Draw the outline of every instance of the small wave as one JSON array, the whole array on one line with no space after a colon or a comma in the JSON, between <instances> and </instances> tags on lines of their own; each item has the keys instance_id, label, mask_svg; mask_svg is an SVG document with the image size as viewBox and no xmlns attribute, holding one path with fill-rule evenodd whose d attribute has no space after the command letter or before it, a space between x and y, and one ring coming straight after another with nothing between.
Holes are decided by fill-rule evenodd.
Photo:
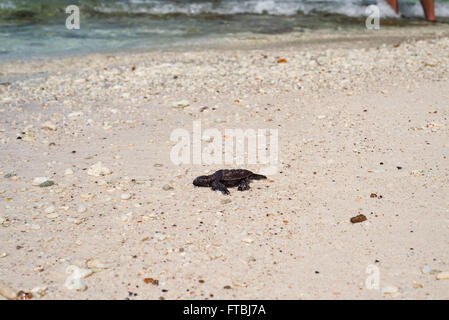
<instances>
[{"instance_id":1,"label":"small wave","mask_svg":"<svg viewBox=\"0 0 449 320\"><path fill-rule=\"evenodd\" d=\"M135 15L164 16L182 15L194 17L212 15L228 16L242 14L283 16L336 14L349 17L360 18L366 16L365 10L368 5L378 4L382 18L396 18L401 17L386 4L385 0L256 0L119 0L78 0L81 11L86 17L93 16L131 16ZM77 1L65 0L38 1L34 0L0 0L0 19L7 19L47 21L53 17L64 16L64 7ZM399 1L401 15L409 17L423 17L423 12L418 0ZM437 18L449 17L449 1L437 2L435 4Z\"/></svg>"},{"instance_id":2,"label":"small wave","mask_svg":"<svg viewBox=\"0 0 449 320\"><path fill-rule=\"evenodd\" d=\"M382 18L397 18L401 16L396 14L384 0L278 0L237 0L207 1L184 1L182 2L170 0L129 0L126 1L101 2L93 8L97 13L112 14L118 14L123 13L130 14L167 15L181 14L191 16L211 14L218 15L255 14L259 15L263 14L285 16L291 16L299 14L303 14L307 15L317 13L327 14L326 13L342 15L352 17L362 17L366 16L365 9L369 4L378 4ZM423 13L421 6L418 1L412 2L400 1L400 11L402 15L410 17L422 17ZM436 2L436 17L449 17L449 3Z\"/></svg>"},{"instance_id":3,"label":"small wave","mask_svg":"<svg viewBox=\"0 0 449 320\"><path fill-rule=\"evenodd\" d=\"M4 2L0 3L0 10L9 10L16 9L16 5L12 2L7 0Z\"/></svg>"}]
</instances>

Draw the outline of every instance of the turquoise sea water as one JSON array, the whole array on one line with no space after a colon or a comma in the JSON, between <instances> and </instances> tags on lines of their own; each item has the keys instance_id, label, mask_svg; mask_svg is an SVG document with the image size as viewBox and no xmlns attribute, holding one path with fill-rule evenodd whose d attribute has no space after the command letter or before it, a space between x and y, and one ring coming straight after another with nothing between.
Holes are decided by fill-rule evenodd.
<instances>
[{"instance_id":1,"label":"turquoise sea water","mask_svg":"<svg viewBox=\"0 0 449 320\"><path fill-rule=\"evenodd\" d=\"M340 32L350 28L364 28L365 8L371 4L378 4L381 10L382 22L401 27L422 20L422 10L418 0L400 1L401 18L395 14L383 1L369 0L77 0L0 0L0 61L68 54L79 54L110 51L133 48L147 48L189 43L212 37L216 39L241 33L272 34L296 31L310 31L326 29L331 31ZM65 23L68 16L65 11L66 6L74 4L80 8L80 30L67 30ZM449 22L449 0L436 1L436 18L443 23Z\"/></svg>"}]
</instances>

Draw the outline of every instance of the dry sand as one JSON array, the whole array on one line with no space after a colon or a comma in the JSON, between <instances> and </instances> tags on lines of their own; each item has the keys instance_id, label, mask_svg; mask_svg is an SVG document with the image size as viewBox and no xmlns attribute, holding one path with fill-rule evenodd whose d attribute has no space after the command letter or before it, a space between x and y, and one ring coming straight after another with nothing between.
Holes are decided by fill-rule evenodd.
<instances>
[{"instance_id":1,"label":"dry sand","mask_svg":"<svg viewBox=\"0 0 449 320\"><path fill-rule=\"evenodd\" d=\"M237 41L217 49L209 47L83 57L0 65L0 294L13 299L16 291L33 292L33 299L293 299L449 299L449 281L444 271L449 271L449 148L449 41L447 29L436 26L409 30L397 29L341 36L316 34L307 42L308 35L267 36L263 39ZM190 132L195 121L200 119L203 128L279 129L279 171L267 180L253 182L248 192L231 189L230 197L191 184L196 176L222 168L243 167L261 173L265 165L174 165L170 159L172 130L182 127ZM100 177L89 175L89 168L100 161L107 168ZM48 177L55 185L43 187L32 185L35 177ZM379 288L368 288L364 283L379 271ZM349 218L363 213L368 220L353 225ZM83 279L77 283L67 272L78 268ZM182 100L190 102L186 108L173 108L172 103Z\"/></svg>"}]
</instances>

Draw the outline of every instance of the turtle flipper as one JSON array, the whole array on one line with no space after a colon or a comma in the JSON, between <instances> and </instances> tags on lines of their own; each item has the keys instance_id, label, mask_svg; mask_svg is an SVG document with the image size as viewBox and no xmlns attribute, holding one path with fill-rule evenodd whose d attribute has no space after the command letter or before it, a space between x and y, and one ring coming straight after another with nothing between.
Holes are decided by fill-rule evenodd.
<instances>
[{"instance_id":1,"label":"turtle flipper","mask_svg":"<svg viewBox=\"0 0 449 320\"><path fill-rule=\"evenodd\" d=\"M216 180L212 182L211 185L212 190L216 191L217 190L222 192L223 194L228 195L230 194L229 190L227 189L225 185Z\"/></svg>"},{"instance_id":2,"label":"turtle flipper","mask_svg":"<svg viewBox=\"0 0 449 320\"><path fill-rule=\"evenodd\" d=\"M238 190L241 191L249 190L250 189L249 180L247 179L243 179L240 182L239 186L238 184Z\"/></svg>"},{"instance_id":3,"label":"turtle flipper","mask_svg":"<svg viewBox=\"0 0 449 320\"><path fill-rule=\"evenodd\" d=\"M254 180L258 180L267 179L267 177L263 175L256 174L252 174L250 177L250 179Z\"/></svg>"}]
</instances>

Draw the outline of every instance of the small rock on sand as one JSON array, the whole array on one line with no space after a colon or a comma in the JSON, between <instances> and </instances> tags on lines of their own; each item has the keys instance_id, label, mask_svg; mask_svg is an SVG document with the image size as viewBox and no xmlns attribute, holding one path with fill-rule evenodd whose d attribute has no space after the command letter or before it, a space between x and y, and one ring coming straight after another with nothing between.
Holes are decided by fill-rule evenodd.
<instances>
[{"instance_id":1,"label":"small rock on sand","mask_svg":"<svg viewBox=\"0 0 449 320\"><path fill-rule=\"evenodd\" d=\"M104 269L106 269L109 267L101 261L99 259L91 258L86 261L86 265L87 267L95 272L98 272Z\"/></svg>"},{"instance_id":2,"label":"small rock on sand","mask_svg":"<svg viewBox=\"0 0 449 320\"><path fill-rule=\"evenodd\" d=\"M109 168L105 167L101 161L98 162L90 167L87 171L87 174L93 176L100 177L98 176L108 175L112 173L112 172Z\"/></svg>"},{"instance_id":3,"label":"small rock on sand","mask_svg":"<svg viewBox=\"0 0 449 320\"><path fill-rule=\"evenodd\" d=\"M44 182L40 184L39 183L39 187L48 187L54 185L54 181L50 180L48 180Z\"/></svg>"},{"instance_id":4,"label":"small rock on sand","mask_svg":"<svg viewBox=\"0 0 449 320\"><path fill-rule=\"evenodd\" d=\"M430 266L426 265L427 266L423 266L421 270L423 274L427 274L430 273L431 269L432 270Z\"/></svg>"},{"instance_id":5,"label":"small rock on sand","mask_svg":"<svg viewBox=\"0 0 449 320\"><path fill-rule=\"evenodd\" d=\"M31 293L35 296L39 298L45 296L47 293L47 287L45 286L39 286L41 287L36 287L31 290Z\"/></svg>"},{"instance_id":6,"label":"small rock on sand","mask_svg":"<svg viewBox=\"0 0 449 320\"><path fill-rule=\"evenodd\" d=\"M355 216L350 219L351 223L359 223L367 220L366 216L362 214Z\"/></svg>"},{"instance_id":7,"label":"small rock on sand","mask_svg":"<svg viewBox=\"0 0 449 320\"><path fill-rule=\"evenodd\" d=\"M121 199L123 200L127 200L131 199L132 195L131 197L131 194L127 193L125 193L121 195Z\"/></svg>"},{"instance_id":8,"label":"small rock on sand","mask_svg":"<svg viewBox=\"0 0 449 320\"><path fill-rule=\"evenodd\" d=\"M83 279L93 274L93 271L88 269L83 269L78 267L74 265L69 265L66 270L66 273L71 274L67 278L63 286L70 290L83 291L87 290L87 286L84 282Z\"/></svg>"},{"instance_id":9,"label":"small rock on sand","mask_svg":"<svg viewBox=\"0 0 449 320\"><path fill-rule=\"evenodd\" d=\"M441 271L436 269L434 269L428 265L424 265L426 266L423 266L421 270L423 274L435 275L441 273Z\"/></svg>"},{"instance_id":10,"label":"small rock on sand","mask_svg":"<svg viewBox=\"0 0 449 320\"><path fill-rule=\"evenodd\" d=\"M41 184L46 182L50 180L46 177L37 177L33 180L32 184L33 186L37 186L41 185Z\"/></svg>"},{"instance_id":11,"label":"small rock on sand","mask_svg":"<svg viewBox=\"0 0 449 320\"><path fill-rule=\"evenodd\" d=\"M4 227L8 227L10 225L10 221L9 218L0 216L0 225Z\"/></svg>"},{"instance_id":12,"label":"small rock on sand","mask_svg":"<svg viewBox=\"0 0 449 320\"><path fill-rule=\"evenodd\" d=\"M47 218L52 219L56 219L59 215L56 213L51 213L47 215Z\"/></svg>"},{"instance_id":13,"label":"small rock on sand","mask_svg":"<svg viewBox=\"0 0 449 320\"><path fill-rule=\"evenodd\" d=\"M0 295L4 297L9 300L16 300L17 298L17 294L16 292L1 281L0 282Z\"/></svg>"},{"instance_id":14,"label":"small rock on sand","mask_svg":"<svg viewBox=\"0 0 449 320\"><path fill-rule=\"evenodd\" d=\"M47 214L51 214L51 213L55 212L55 208L52 204L52 206L47 207L44 212Z\"/></svg>"},{"instance_id":15,"label":"small rock on sand","mask_svg":"<svg viewBox=\"0 0 449 320\"><path fill-rule=\"evenodd\" d=\"M145 278L144 281L147 284L151 284L156 286L159 285L159 280L151 278Z\"/></svg>"},{"instance_id":16,"label":"small rock on sand","mask_svg":"<svg viewBox=\"0 0 449 320\"><path fill-rule=\"evenodd\" d=\"M410 174L417 177L422 176L424 176L425 172L423 171L425 170L419 169L415 170L412 170Z\"/></svg>"},{"instance_id":17,"label":"small rock on sand","mask_svg":"<svg viewBox=\"0 0 449 320\"><path fill-rule=\"evenodd\" d=\"M55 124L52 123L48 121L46 122L42 125L42 129L44 129L54 131L57 129Z\"/></svg>"},{"instance_id":18,"label":"small rock on sand","mask_svg":"<svg viewBox=\"0 0 449 320\"><path fill-rule=\"evenodd\" d=\"M383 295L391 294L394 295L399 293L399 289L395 286L391 285L387 285L389 286L383 287L381 291Z\"/></svg>"},{"instance_id":19,"label":"small rock on sand","mask_svg":"<svg viewBox=\"0 0 449 320\"><path fill-rule=\"evenodd\" d=\"M69 114L68 115L69 118L73 118L82 116L83 114L84 113L79 111L77 112L73 112Z\"/></svg>"},{"instance_id":20,"label":"small rock on sand","mask_svg":"<svg viewBox=\"0 0 449 320\"><path fill-rule=\"evenodd\" d=\"M443 271L445 272L441 272L436 275L436 279L439 280L449 280L449 271Z\"/></svg>"},{"instance_id":21,"label":"small rock on sand","mask_svg":"<svg viewBox=\"0 0 449 320\"><path fill-rule=\"evenodd\" d=\"M419 289L424 287L423 284L419 283L413 283L413 288L415 289Z\"/></svg>"},{"instance_id":22,"label":"small rock on sand","mask_svg":"<svg viewBox=\"0 0 449 320\"><path fill-rule=\"evenodd\" d=\"M33 298L33 294L29 292L26 292L22 290L17 293L17 300L29 300Z\"/></svg>"},{"instance_id":23,"label":"small rock on sand","mask_svg":"<svg viewBox=\"0 0 449 320\"><path fill-rule=\"evenodd\" d=\"M179 100L181 101L174 102L172 105L173 108L181 109L189 106L190 104L188 100Z\"/></svg>"}]
</instances>

